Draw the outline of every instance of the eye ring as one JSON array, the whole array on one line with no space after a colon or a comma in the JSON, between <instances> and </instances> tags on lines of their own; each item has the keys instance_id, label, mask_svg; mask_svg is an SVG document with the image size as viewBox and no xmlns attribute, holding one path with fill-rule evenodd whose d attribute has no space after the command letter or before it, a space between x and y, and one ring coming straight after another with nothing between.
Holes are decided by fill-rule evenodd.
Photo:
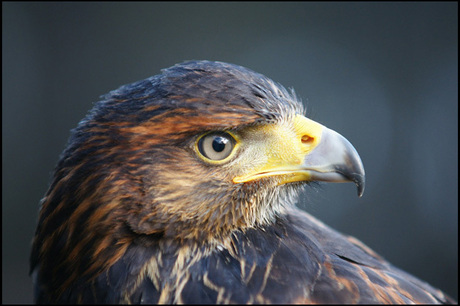
<instances>
[{"instance_id":1,"label":"eye ring","mask_svg":"<svg viewBox=\"0 0 460 306\"><path fill-rule=\"evenodd\" d=\"M232 157L236 147L237 143L234 136L227 132L211 132L203 135L197 139L196 146L198 152L201 158L208 162L212 163L216 163L220 164L228 161Z\"/></svg>"}]
</instances>

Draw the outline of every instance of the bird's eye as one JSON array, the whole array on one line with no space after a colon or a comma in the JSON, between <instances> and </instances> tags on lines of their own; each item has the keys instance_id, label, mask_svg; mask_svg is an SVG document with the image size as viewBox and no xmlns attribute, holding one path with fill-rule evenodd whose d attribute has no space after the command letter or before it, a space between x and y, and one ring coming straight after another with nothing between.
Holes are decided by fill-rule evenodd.
<instances>
[{"instance_id":1,"label":"bird's eye","mask_svg":"<svg viewBox=\"0 0 460 306\"><path fill-rule=\"evenodd\" d=\"M206 158L212 161L221 161L229 157L233 150L236 142L234 138L230 134L223 132L218 133L205 134L198 141L198 149L201 154Z\"/></svg>"}]
</instances>

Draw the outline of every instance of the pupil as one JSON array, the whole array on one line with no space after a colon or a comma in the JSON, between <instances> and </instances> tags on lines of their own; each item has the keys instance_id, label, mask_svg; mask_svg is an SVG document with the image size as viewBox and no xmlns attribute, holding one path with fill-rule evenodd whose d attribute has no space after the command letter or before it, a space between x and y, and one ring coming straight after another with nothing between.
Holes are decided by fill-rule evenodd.
<instances>
[{"instance_id":1,"label":"pupil","mask_svg":"<svg viewBox=\"0 0 460 306\"><path fill-rule=\"evenodd\" d=\"M220 137L216 137L213 141L212 146L214 150L214 151L218 152L222 152L225 148L226 144L228 141L227 139L219 136Z\"/></svg>"}]
</instances>

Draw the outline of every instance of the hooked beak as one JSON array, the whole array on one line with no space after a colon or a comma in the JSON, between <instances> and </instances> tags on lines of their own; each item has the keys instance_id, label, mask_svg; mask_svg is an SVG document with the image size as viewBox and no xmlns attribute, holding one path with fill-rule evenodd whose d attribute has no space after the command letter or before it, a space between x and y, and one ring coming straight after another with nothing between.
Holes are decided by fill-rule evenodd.
<instances>
[{"instance_id":1,"label":"hooked beak","mask_svg":"<svg viewBox=\"0 0 460 306\"><path fill-rule=\"evenodd\" d=\"M362 162L357 152L347 139L336 132L324 126L301 115L297 115L293 119L292 128L266 127L265 134L276 135L273 140L267 142L265 150L267 156L266 163L254 169L250 169L248 173L234 178L233 183L243 183L266 177L279 176L279 184L303 181L348 182L356 183L359 198L363 195L365 184L365 174ZM271 134L266 129L272 129Z\"/></svg>"}]
</instances>

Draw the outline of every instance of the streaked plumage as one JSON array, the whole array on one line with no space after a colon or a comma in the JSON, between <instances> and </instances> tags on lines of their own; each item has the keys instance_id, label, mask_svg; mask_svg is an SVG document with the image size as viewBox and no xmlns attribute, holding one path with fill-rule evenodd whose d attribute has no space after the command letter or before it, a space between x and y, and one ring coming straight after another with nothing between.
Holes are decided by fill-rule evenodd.
<instances>
[{"instance_id":1,"label":"streaked plumage","mask_svg":"<svg viewBox=\"0 0 460 306\"><path fill-rule=\"evenodd\" d=\"M219 62L193 61L170 67L161 74L120 88L106 95L72 133L68 146L61 156L50 187L43 200L31 256L31 271L34 278L36 302L105 303L355 303L453 302L440 291L394 267L354 238L342 235L295 207L298 191L309 181L354 181L362 194L364 186L364 171L357 152L342 136L304 117L302 105L293 94L264 76L238 66ZM230 155L221 155L229 145ZM209 157L204 150L214 150Z\"/></svg>"}]
</instances>

